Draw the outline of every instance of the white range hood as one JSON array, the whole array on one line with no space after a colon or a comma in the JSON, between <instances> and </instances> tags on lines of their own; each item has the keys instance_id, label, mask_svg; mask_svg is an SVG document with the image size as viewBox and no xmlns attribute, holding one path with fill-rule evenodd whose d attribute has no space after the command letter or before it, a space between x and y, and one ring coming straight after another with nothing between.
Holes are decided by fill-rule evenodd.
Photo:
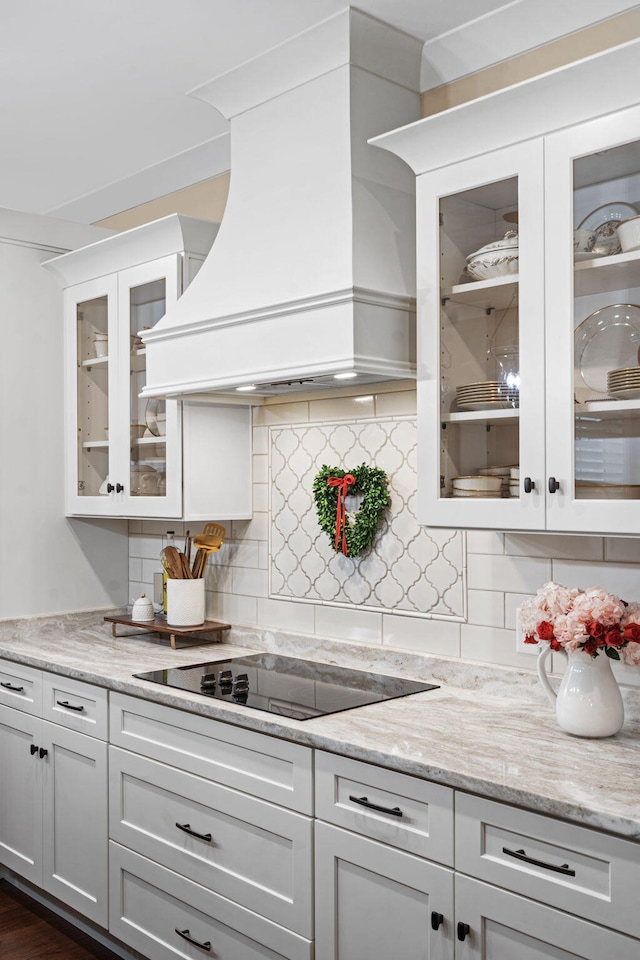
<instances>
[{"instance_id":1,"label":"white range hood","mask_svg":"<svg viewBox=\"0 0 640 960\"><path fill-rule=\"evenodd\" d=\"M260 395L336 386L334 374L357 374L356 384L415 377L415 327L414 176L401 160L367 144L367 139L420 118L419 79L422 42L350 8L192 92L213 105L231 121L231 188L220 231L194 282L146 337L148 382L144 396L230 392L255 385Z\"/></svg>"}]
</instances>

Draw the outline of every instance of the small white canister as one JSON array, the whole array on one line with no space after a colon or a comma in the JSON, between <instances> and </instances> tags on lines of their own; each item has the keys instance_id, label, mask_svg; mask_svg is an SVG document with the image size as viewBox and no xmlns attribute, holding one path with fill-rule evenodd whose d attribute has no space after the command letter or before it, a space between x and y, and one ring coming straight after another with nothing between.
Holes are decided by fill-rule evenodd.
<instances>
[{"instance_id":1,"label":"small white canister","mask_svg":"<svg viewBox=\"0 0 640 960\"><path fill-rule=\"evenodd\" d=\"M204 579L169 579L167 581L167 625L178 627L193 627L203 625L205 617L205 598Z\"/></svg>"},{"instance_id":2,"label":"small white canister","mask_svg":"<svg viewBox=\"0 0 640 960\"><path fill-rule=\"evenodd\" d=\"M140 622L149 622L155 620L155 614L152 601L143 593L140 597L133 602L132 613L131 615L133 620Z\"/></svg>"}]
</instances>

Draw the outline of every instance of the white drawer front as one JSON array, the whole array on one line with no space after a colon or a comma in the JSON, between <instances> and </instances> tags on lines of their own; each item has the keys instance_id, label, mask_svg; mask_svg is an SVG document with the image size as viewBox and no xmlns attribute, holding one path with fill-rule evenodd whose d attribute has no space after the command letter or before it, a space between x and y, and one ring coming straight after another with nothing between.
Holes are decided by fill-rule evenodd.
<instances>
[{"instance_id":1,"label":"white drawer front","mask_svg":"<svg viewBox=\"0 0 640 960\"><path fill-rule=\"evenodd\" d=\"M110 740L113 744L306 814L313 814L312 751L308 748L197 715L119 694L110 694Z\"/></svg>"},{"instance_id":2,"label":"white drawer front","mask_svg":"<svg viewBox=\"0 0 640 960\"><path fill-rule=\"evenodd\" d=\"M312 946L310 942L232 902L112 842L110 846L110 932L120 940L154 960L170 960L210 956L218 960L312 960ZM202 946L189 943L186 936Z\"/></svg>"},{"instance_id":3,"label":"white drawer front","mask_svg":"<svg viewBox=\"0 0 640 960\"><path fill-rule=\"evenodd\" d=\"M365 763L316 750L315 760L316 782L316 816L321 819L426 858L447 864L453 864L453 791L449 788Z\"/></svg>"},{"instance_id":4,"label":"white drawer front","mask_svg":"<svg viewBox=\"0 0 640 960\"><path fill-rule=\"evenodd\" d=\"M0 660L0 703L18 709L35 716L41 716L42 692L42 672L28 666L5 660Z\"/></svg>"},{"instance_id":5,"label":"white drawer front","mask_svg":"<svg viewBox=\"0 0 640 960\"><path fill-rule=\"evenodd\" d=\"M108 697L107 690L81 681L44 672L43 677L42 716L51 722L56 723L101 740L108 740Z\"/></svg>"},{"instance_id":6,"label":"white drawer front","mask_svg":"<svg viewBox=\"0 0 640 960\"><path fill-rule=\"evenodd\" d=\"M312 937L312 819L139 756L110 747L110 834L111 838L304 936Z\"/></svg>"},{"instance_id":7,"label":"white drawer front","mask_svg":"<svg viewBox=\"0 0 640 960\"><path fill-rule=\"evenodd\" d=\"M456 793L456 870L503 887L614 929L640 936L640 913L635 907L635 892L640 886L640 844L470 795Z\"/></svg>"}]
</instances>

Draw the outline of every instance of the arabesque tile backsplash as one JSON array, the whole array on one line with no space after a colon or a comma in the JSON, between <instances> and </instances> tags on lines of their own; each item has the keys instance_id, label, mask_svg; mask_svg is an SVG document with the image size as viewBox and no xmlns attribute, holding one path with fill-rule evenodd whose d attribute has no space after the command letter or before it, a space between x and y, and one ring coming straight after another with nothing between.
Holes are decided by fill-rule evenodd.
<instances>
[{"instance_id":1,"label":"arabesque tile backsplash","mask_svg":"<svg viewBox=\"0 0 640 960\"><path fill-rule=\"evenodd\" d=\"M287 598L275 577L269 594L270 490L270 444L285 437L289 425L299 439L312 423L330 435L329 421L353 426L377 423L388 431L388 424L404 419L410 424L415 414L415 390L403 386L396 389L382 388L376 393L270 402L254 409L254 515L250 521L234 521L228 525L226 546L211 559L207 575L207 615L238 624L375 645L388 648L515 667L526 670L535 670L535 649L522 647L516 636L516 610L522 600L550 578L574 587L600 585L628 599L640 599L640 539L508 533L485 531L451 532L454 544L466 540L466 555L461 547L453 564L460 564L460 583L465 594L445 619L437 619L444 611L420 609L407 616L386 609L345 602L335 606L308 594L298 599ZM159 558L163 536L168 529L184 536L185 524L172 521L129 521L130 597L152 592L153 574L160 569ZM614 666L623 682L640 685L640 671ZM433 531L436 542L442 542L441 531Z\"/></svg>"}]
</instances>

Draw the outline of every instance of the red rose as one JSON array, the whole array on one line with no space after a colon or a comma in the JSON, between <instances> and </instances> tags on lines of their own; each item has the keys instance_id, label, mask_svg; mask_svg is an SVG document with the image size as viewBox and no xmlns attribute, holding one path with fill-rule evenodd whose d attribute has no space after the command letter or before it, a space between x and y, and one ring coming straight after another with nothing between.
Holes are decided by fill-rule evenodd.
<instances>
[{"instance_id":1,"label":"red rose","mask_svg":"<svg viewBox=\"0 0 640 960\"><path fill-rule=\"evenodd\" d=\"M524 643L527 644L532 644L536 645L538 644L538 640L532 635L531 634L527 634L524 639Z\"/></svg>"},{"instance_id":2,"label":"red rose","mask_svg":"<svg viewBox=\"0 0 640 960\"><path fill-rule=\"evenodd\" d=\"M605 641L607 646L618 647L622 646L625 641L620 629L616 626L609 629L606 634Z\"/></svg>"},{"instance_id":3,"label":"red rose","mask_svg":"<svg viewBox=\"0 0 640 960\"><path fill-rule=\"evenodd\" d=\"M640 625L636 623L629 623L624 629L624 639L631 642L640 643Z\"/></svg>"},{"instance_id":4,"label":"red rose","mask_svg":"<svg viewBox=\"0 0 640 960\"><path fill-rule=\"evenodd\" d=\"M559 652L564 648L558 639L554 639L550 641L549 645L551 650Z\"/></svg>"},{"instance_id":5,"label":"red rose","mask_svg":"<svg viewBox=\"0 0 640 960\"><path fill-rule=\"evenodd\" d=\"M537 633L539 638L545 641L550 641L556 638L555 636L553 624L547 621L542 621L537 628Z\"/></svg>"},{"instance_id":6,"label":"red rose","mask_svg":"<svg viewBox=\"0 0 640 960\"><path fill-rule=\"evenodd\" d=\"M594 620L586 625L586 633L598 642L600 646L604 645L604 639L606 631L603 624Z\"/></svg>"},{"instance_id":7,"label":"red rose","mask_svg":"<svg viewBox=\"0 0 640 960\"><path fill-rule=\"evenodd\" d=\"M593 638L589 638L584 644L582 648L587 654L593 657L597 656L598 648L598 644Z\"/></svg>"}]
</instances>

